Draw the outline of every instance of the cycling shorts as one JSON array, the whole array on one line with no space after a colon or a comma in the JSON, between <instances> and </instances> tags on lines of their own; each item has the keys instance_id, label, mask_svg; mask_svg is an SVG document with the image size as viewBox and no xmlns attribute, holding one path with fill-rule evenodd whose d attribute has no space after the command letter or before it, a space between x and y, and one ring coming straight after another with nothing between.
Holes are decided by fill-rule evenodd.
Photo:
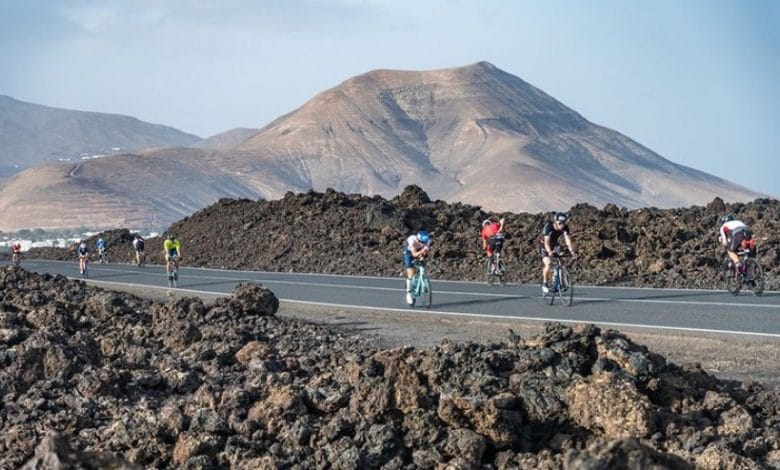
<instances>
[{"instance_id":1,"label":"cycling shorts","mask_svg":"<svg viewBox=\"0 0 780 470\"><path fill-rule=\"evenodd\" d=\"M486 244L487 242L487 252L488 256L492 256L493 252L501 253L502 248L505 240L503 235L496 235L487 239Z\"/></svg>"},{"instance_id":2,"label":"cycling shorts","mask_svg":"<svg viewBox=\"0 0 780 470\"><path fill-rule=\"evenodd\" d=\"M728 245L727 250L733 252L737 252L740 248L743 240L752 238L750 231L744 228L739 229L735 230L731 233L731 239Z\"/></svg>"},{"instance_id":3,"label":"cycling shorts","mask_svg":"<svg viewBox=\"0 0 780 470\"><path fill-rule=\"evenodd\" d=\"M177 250L175 249L171 249L167 251L166 256L166 261L173 260L177 260L179 256Z\"/></svg>"},{"instance_id":4,"label":"cycling shorts","mask_svg":"<svg viewBox=\"0 0 780 470\"><path fill-rule=\"evenodd\" d=\"M404 266L406 269L413 268L413 258L412 253L410 250L406 249L404 250L403 251L403 258Z\"/></svg>"}]
</instances>

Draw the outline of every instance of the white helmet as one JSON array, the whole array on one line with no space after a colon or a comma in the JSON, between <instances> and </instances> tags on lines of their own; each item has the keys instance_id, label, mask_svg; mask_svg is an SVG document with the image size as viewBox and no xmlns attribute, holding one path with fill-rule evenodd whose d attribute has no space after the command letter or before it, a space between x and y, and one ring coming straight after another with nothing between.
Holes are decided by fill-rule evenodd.
<instances>
[{"instance_id":1,"label":"white helmet","mask_svg":"<svg viewBox=\"0 0 780 470\"><path fill-rule=\"evenodd\" d=\"M491 220L489 219L485 219L484 221L483 219L482 226L484 227L490 224L491 222Z\"/></svg>"}]
</instances>

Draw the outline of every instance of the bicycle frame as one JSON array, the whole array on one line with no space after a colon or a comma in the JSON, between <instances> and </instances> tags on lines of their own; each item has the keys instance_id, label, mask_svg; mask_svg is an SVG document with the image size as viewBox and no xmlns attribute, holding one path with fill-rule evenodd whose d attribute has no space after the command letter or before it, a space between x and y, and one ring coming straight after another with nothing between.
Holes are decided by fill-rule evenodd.
<instances>
[{"instance_id":1,"label":"bicycle frame","mask_svg":"<svg viewBox=\"0 0 780 470\"><path fill-rule=\"evenodd\" d=\"M429 309L432 304L432 291L425 261L419 260L414 260L413 265L416 270L415 274L412 278L412 296L415 301L419 298L423 298L423 302Z\"/></svg>"}]
</instances>

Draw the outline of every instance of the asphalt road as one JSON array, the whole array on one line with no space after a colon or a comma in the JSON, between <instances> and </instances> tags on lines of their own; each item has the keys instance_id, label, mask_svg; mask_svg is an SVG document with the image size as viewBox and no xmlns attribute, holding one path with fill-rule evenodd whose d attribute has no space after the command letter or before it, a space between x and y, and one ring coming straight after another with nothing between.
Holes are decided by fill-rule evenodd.
<instances>
[{"instance_id":1,"label":"asphalt road","mask_svg":"<svg viewBox=\"0 0 780 470\"><path fill-rule=\"evenodd\" d=\"M767 292L759 298L745 292L735 297L723 291L575 286L574 304L569 307L558 305L550 306L542 301L540 286L510 284L504 287L490 287L484 283L433 280L433 305L432 309L414 308L415 312L426 315L446 315L539 321L588 322L610 327L649 328L748 335L780 339L780 292ZM178 291L189 294L228 294L237 283L244 281L260 282L284 301L355 308L360 309L410 311L403 298L403 279L312 274L235 271L194 268L180 268ZM168 288L164 267L148 265L143 271L134 265L120 264L101 265L92 261L90 265L90 281L108 288L117 284ZM80 279L76 262L24 260L22 266L30 271L45 272Z\"/></svg>"}]
</instances>

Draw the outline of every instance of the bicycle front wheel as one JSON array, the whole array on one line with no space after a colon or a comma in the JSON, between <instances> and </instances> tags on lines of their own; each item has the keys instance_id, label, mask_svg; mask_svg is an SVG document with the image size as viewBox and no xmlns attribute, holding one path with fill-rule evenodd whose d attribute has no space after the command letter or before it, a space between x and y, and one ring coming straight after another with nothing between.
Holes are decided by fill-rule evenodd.
<instances>
[{"instance_id":1,"label":"bicycle front wheel","mask_svg":"<svg viewBox=\"0 0 780 470\"><path fill-rule=\"evenodd\" d=\"M728 292L735 296L739 294L741 288L741 284L736 274L734 268L730 268L726 266L723 270L723 276L726 286Z\"/></svg>"},{"instance_id":2,"label":"bicycle front wheel","mask_svg":"<svg viewBox=\"0 0 780 470\"><path fill-rule=\"evenodd\" d=\"M503 287L504 286L506 285L506 271L504 263L502 260L499 260L497 267L498 273L498 277L499 285Z\"/></svg>"},{"instance_id":3,"label":"bicycle front wheel","mask_svg":"<svg viewBox=\"0 0 780 470\"><path fill-rule=\"evenodd\" d=\"M559 292L559 286L560 282L559 277L559 269L555 268L553 272L553 279L550 287L548 293L545 294L545 298L549 305L553 305L555 301L556 295L560 295Z\"/></svg>"},{"instance_id":4,"label":"bicycle front wheel","mask_svg":"<svg viewBox=\"0 0 780 470\"><path fill-rule=\"evenodd\" d=\"M430 280L426 276L423 281L422 293L421 297L422 305L425 307L430 309L432 306L432 289Z\"/></svg>"},{"instance_id":5,"label":"bicycle front wheel","mask_svg":"<svg viewBox=\"0 0 780 470\"><path fill-rule=\"evenodd\" d=\"M492 256L491 258L487 258L485 264L485 269L487 284L491 286L494 285L495 281L495 276L494 278L492 266L493 261Z\"/></svg>"},{"instance_id":6,"label":"bicycle front wheel","mask_svg":"<svg viewBox=\"0 0 780 470\"><path fill-rule=\"evenodd\" d=\"M573 303L574 288L572 280L571 282L571 277L569 273L565 268L561 268L560 273L560 280L559 291L560 299L563 305L569 306Z\"/></svg>"},{"instance_id":7,"label":"bicycle front wheel","mask_svg":"<svg viewBox=\"0 0 780 470\"><path fill-rule=\"evenodd\" d=\"M762 296L764 289L764 281L763 270L760 264L754 258L748 258L745 264L748 285L752 293L757 296Z\"/></svg>"}]
</instances>

